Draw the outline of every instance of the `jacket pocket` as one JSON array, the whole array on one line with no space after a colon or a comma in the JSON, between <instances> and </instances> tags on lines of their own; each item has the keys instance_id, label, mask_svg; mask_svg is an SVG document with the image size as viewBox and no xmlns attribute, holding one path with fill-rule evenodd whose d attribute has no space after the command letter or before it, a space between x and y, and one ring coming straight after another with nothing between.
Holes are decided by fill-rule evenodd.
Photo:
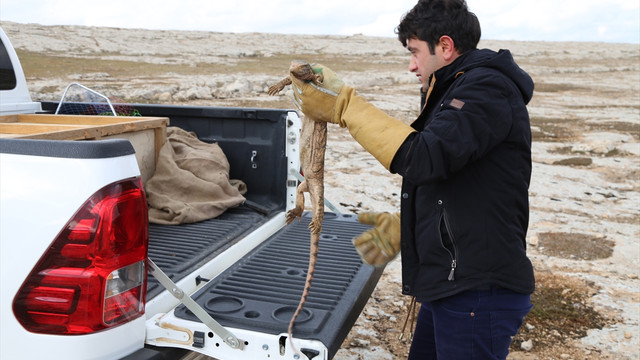
<instances>
[{"instance_id":1,"label":"jacket pocket","mask_svg":"<svg viewBox=\"0 0 640 360\"><path fill-rule=\"evenodd\" d=\"M439 232L441 245L446 251L449 254L451 263L451 269L448 277L448 281L455 281L455 271L458 265L458 249L449 220L446 209L443 206L441 213L439 223L440 230Z\"/></svg>"}]
</instances>

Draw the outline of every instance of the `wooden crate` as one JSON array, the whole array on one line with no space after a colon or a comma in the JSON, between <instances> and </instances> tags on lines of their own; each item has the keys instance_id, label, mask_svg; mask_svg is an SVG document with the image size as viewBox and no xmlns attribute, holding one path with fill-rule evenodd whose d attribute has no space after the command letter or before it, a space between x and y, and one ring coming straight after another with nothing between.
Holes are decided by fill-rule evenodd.
<instances>
[{"instance_id":1,"label":"wooden crate","mask_svg":"<svg viewBox=\"0 0 640 360\"><path fill-rule=\"evenodd\" d=\"M165 117L139 117L105 116L63 115L39 114L0 115L0 137L7 138L62 140L90 140L116 138L124 138L129 140L136 151L136 158L142 174L142 178L145 183L153 174L159 152L166 139L166 127L169 123L169 119Z\"/></svg>"}]
</instances>

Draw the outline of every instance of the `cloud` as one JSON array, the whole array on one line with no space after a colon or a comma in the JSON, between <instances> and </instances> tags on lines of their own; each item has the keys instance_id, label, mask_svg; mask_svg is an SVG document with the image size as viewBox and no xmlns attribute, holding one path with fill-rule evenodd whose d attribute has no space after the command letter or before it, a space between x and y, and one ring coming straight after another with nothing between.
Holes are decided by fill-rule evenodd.
<instances>
[{"instance_id":1,"label":"cloud","mask_svg":"<svg viewBox=\"0 0 640 360\"><path fill-rule=\"evenodd\" d=\"M383 14L378 16L371 22L366 24L351 26L351 25L342 27L340 32L344 34L364 34L374 36L379 36L388 37L395 36L395 29L401 21L401 15L395 13L391 14Z\"/></svg>"},{"instance_id":2,"label":"cloud","mask_svg":"<svg viewBox=\"0 0 640 360\"><path fill-rule=\"evenodd\" d=\"M297 34L331 34L350 35L359 33L375 36L395 36L394 31L404 13L415 5L416 0L373 0L365 1L325 0L321 1L301 0L219 0L211 1L189 0L113 0L106 2L71 0L2 0L0 19L25 23L32 22L48 25L77 25L174 30L196 30L226 32L267 32ZM467 0L468 6L478 17L481 23L484 39L515 40L640 42L640 3L636 0L534 0Z\"/></svg>"},{"instance_id":3,"label":"cloud","mask_svg":"<svg viewBox=\"0 0 640 360\"><path fill-rule=\"evenodd\" d=\"M519 2L500 0L492 0L490 6L488 0L470 1L470 9L476 12L483 29L483 39L522 40L571 41L583 41L640 42L640 4L635 0L586 1L574 0L568 0L560 2L553 0L523 1Z\"/></svg>"}]
</instances>

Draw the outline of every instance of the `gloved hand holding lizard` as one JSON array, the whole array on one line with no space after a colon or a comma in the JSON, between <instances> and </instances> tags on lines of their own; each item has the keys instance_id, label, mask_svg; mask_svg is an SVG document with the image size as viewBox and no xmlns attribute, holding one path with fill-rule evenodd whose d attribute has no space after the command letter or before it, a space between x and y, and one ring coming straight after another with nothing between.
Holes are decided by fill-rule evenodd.
<instances>
[{"instance_id":1,"label":"gloved hand holding lizard","mask_svg":"<svg viewBox=\"0 0 640 360\"><path fill-rule=\"evenodd\" d=\"M298 79L292 75L294 100L301 111L313 120L338 124L342 127L347 127L353 137L387 169L389 169L394 156L400 146L411 132L416 132L413 128L379 110L356 93L354 89L346 85L331 69L319 64L312 64L314 73L322 73L323 81L318 85Z\"/></svg>"}]
</instances>

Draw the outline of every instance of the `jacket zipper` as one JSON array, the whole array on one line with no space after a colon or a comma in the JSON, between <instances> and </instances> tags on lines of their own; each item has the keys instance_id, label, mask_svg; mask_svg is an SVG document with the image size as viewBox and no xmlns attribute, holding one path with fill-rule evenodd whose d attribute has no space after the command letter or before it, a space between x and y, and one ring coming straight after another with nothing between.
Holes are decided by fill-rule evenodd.
<instances>
[{"instance_id":1,"label":"jacket zipper","mask_svg":"<svg viewBox=\"0 0 640 360\"><path fill-rule=\"evenodd\" d=\"M444 221L447 232L451 241L454 253L452 254L445 246L445 249L449 252L451 259L451 269L448 277L448 281L455 281L455 271L457 267L457 246L448 218L447 214L446 209L442 208L442 217ZM444 242L443 245L444 247Z\"/></svg>"},{"instance_id":2,"label":"jacket zipper","mask_svg":"<svg viewBox=\"0 0 640 360\"><path fill-rule=\"evenodd\" d=\"M454 275L457 264L457 261L454 259L453 261L452 259L451 270L448 277L448 281L452 281L456 279L455 278Z\"/></svg>"}]
</instances>

